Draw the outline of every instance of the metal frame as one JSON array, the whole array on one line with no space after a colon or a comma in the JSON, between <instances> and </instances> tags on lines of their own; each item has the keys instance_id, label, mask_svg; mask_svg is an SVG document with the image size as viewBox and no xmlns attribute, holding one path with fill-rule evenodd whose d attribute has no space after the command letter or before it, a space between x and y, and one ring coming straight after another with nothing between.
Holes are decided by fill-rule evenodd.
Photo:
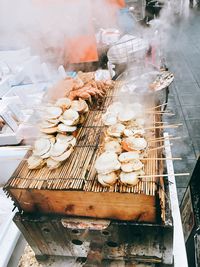
<instances>
[{"instance_id":1,"label":"metal frame","mask_svg":"<svg viewBox=\"0 0 200 267\"><path fill-rule=\"evenodd\" d=\"M174 266L177 267L188 267L186 251L183 232L180 213L178 199L177 195L176 182L174 174L174 169L172 160L166 160L167 169L169 184L169 189L171 204L172 215L174 223L174 240L173 244L174 250L173 248L174 254ZM170 147L170 142L168 137L168 133L164 133L165 141L165 148L166 158L172 158L172 155Z\"/></svg>"}]
</instances>

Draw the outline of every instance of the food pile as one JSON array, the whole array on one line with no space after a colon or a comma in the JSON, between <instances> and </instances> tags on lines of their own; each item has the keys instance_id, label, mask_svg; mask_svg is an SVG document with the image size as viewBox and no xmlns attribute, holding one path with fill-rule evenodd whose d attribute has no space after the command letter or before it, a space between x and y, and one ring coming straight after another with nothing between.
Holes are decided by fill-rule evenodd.
<instances>
[{"instance_id":1,"label":"food pile","mask_svg":"<svg viewBox=\"0 0 200 267\"><path fill-rule=\"evenodd\" d=\"M84 100L91 100L91 98L100 98L105 95L107 91L113 87L113 81L109 80L99 81L95 81L95 72L84 73L79 71L75 78L67 77L66 79L59 82L55 86L50 89L49 96L50 100L55 102L54 104L50 104L44 108L44 113L42 116L42 121L40 127L41 137L35 142L32 155L28 160L28 169L38 169L42 167L46 164L50 170L57 168L70 156L76 143L77 127L83 124L88 113L89 109L87 102Z\"/></svg>"},{"instance_id":2,"label":"food pile","mask_svg":"<svg viewBox=\"0 0 200 267\"><path fill-rule=\"evenodd\" d=\"M98 181L104 186L112 186L118 182L132 187L138 183L140 175L144 175L144 164L142 163L142 159L148 146L147 141L144 136L145 132L142 106L138 103L134 103L134 105L128 105L124 107L121 102L115 102L109 106L106 113L102 117L103 123L107 126L103 145L102 154L96 159L95 167L98 174Z\"/></svg>"},{"instance_id":3,"label":"food pile","mask_svg":"<svg viewBox=\"0 0 200 267\"><path fill-rule=\"evenodd\" d=\"M95 77L95 73L93 72L83 73L85 72L78 72L76 77L75 78L69 77L57 83L55 86L51 88L49 97L54 100L56 96L59 95L59 97L67 97L72 100L81 98L85 100L88 100L92 98L90 97L97 98L102 97L106 94L107 90L113 89L114 83L112 80L96 80Z\"/></svg>"},{"instance_id":4,"label":"food pile","mask_svg":"<svg viewBox=\"0 0 200 267\"><path fill-rule=\"evenodd\" d=\"M89 110L88 106L85 100L80 99L72 101L68 98L62 98L57 100L54 106L47 106L44 110L43 119L40 125L40 131L42 134L39 139L35 141L33 152L32 156L28 158L28 169L38 169L42 167L46 164L49 169L54 169L59 167L63 161L69 158L71 154L76 143L77 127L83 123Z\"/></svg>"}]
</instances>

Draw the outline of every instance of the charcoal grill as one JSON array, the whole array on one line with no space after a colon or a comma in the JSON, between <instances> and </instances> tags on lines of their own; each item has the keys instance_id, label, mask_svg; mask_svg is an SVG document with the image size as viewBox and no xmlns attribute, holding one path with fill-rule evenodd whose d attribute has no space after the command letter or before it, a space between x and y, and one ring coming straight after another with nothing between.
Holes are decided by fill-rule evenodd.
<instances>
[{"instance_id":1,"label":"charcoal grill","mask_svg":"<svg viewBox=\"0 0 200 267\"><path fill-rule=\"evenodd\" d=\"M114 90L109 92L99 107L91 109L85 124L79 131L77 146L69 161L56 170L51 172L45 167L40 170L28 170L26 161L22 163L4 187L5 192L12 198L19 211L13 219L34 251L38 259L51 255L82 257L87 258L85 265L92 266L101 266L103 260L122 260L135 261L153 264L167 264L172 267L173 259L172 249L173 235L173 227L169 199L169 193L167 181L162 178L163 170L163 161L155 160L149 160L145 167L146 174L151 174L152 178L144 178L136 186L130 187L118 184L110 188L102 187L97 181L96 173L93 166L95 161L101 150L101 137L104 131L104 127L100 119L102 114L113 100L117 97L117 85ZM155 149L148 153L148 158L162 158L162 150ZM161 137L162 132L156 128L150 132L149 138ZM161 123L159 111L158 114L152 116L153 125ZM155 148L163 144L159 142L152 142L151 147ZM152 177L158 173L161 177Z\"/></svg>"}]
</instances>

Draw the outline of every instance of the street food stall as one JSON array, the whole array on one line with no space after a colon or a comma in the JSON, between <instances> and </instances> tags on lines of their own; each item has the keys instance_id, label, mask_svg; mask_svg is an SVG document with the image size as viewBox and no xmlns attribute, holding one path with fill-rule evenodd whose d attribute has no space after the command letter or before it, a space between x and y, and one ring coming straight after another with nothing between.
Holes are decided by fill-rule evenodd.
<instances>
[{"instance_id":1,"label":"street food stall","mask_svg":"<svg viewBox=\"0 0 200 267\"><path fill-rule=\"evenodd\" d=\"M128 264L138 264L142 263L146 266L187 266L187 261L185 257L178 204L175 188L175 176L185 174L174 174L172 161L181 159L172 157L170 149L170 141L177 138L164 133L165 129L179 127L179 123L170 125L166 124L162 119L163 114L171 116L172 112L165 110L167 102L161 100L158 92L162 92L170 85L174 78L172 73L166 70L157 69L153 72L146 68L146 58L149 46L145 40L138 36L122 36L118 43L113 44L109 49L107 54L111 71L101 70L86 72L76 70L74 77L68 75L59 82L50 84L38 103L34 104L32 108L37 119L33 126L31 120L24 122L38 131L30 145L27 152L11 177L5 184L3 189L7 196L11 198L17 211L14 216L13 220L34 252L36 257L40 261L52 256L61 256L79 258L78 262L84 266L102 266L117 261L124 261ZM91 40L89 52L86 57L82 57L81 63L96 62L99 54ZM115 64L125 66L125 70L120 76L112 73ZM75 58L76 54L70 54L71 63L80 63ZM183 250L183 255L181 259L178 249L179 241ZM78 36L75 43L86 38ZM15 156L9 158L10 161L20 159ZM75 47L72 41L71 46L80 51L79 46ZM83 54L89 50L83 49Z\"/></svg>"},{"instance_id":2,"label":"street food stall","mask_svg":"<svg viewBox=\"0 0 200 267\"><path fill-rule=\"evenodd\" d=\"M163 153L164 145L163 129L170 127L175 127L179 125L166 125L162 123L162 104L157 103L154 93L150 94L153 101L145 105L138 102L126 102L128 94L125 98L125 102L119 97L123 91L123 81L103 81L95 80L95 73L85 73L79 72L76 78L66 78L67 83L63 84L66 96L40 107L41 117L39 129L41 134L4 187L6 194L11 197L19 211L13 219L34 251L38 259L51 255L86 257L88 264L91 260L95 265L105 260L122 258L128 260L167 264L173 264L173 223L169 192L169 186L163 163L168 159ZM98 251L97 257L90 256ZM153 246L156 241L159 246Z\"/></svg>"}]
</instances>

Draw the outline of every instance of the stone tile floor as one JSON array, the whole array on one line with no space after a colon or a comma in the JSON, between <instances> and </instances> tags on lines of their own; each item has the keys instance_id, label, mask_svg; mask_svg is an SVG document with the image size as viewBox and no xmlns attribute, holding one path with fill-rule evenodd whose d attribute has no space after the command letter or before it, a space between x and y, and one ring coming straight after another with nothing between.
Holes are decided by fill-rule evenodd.
<instances>
[{"instance_id":1,"label":"stone tile floor","mask_svg":"<svg viewBox=\"0 0 200 267\"><path fill-rule=\"evenodd\" d=\"M175 161L174 164L175 172L179 173L188 172L192 174L196 161L196 160L200 153L200 11L191 9L189 17L190 18L179 21L173 28L171 35L171 40L168 45L166 61L169 68L175 75L175 80L170 89L168 108L174 112L176 116L170 117L164 117L164 121L167 121L171 123L182 123L183 125L178 130L174 129L169 130L170 134L176 135L182 138L173 142L172 150L173 156L179 156L184 159L181 161ZM179 202L181 202L183 196L189 181L190 177L183 176L181 177L176 177Z\"/></svg>"}]
</instances>

